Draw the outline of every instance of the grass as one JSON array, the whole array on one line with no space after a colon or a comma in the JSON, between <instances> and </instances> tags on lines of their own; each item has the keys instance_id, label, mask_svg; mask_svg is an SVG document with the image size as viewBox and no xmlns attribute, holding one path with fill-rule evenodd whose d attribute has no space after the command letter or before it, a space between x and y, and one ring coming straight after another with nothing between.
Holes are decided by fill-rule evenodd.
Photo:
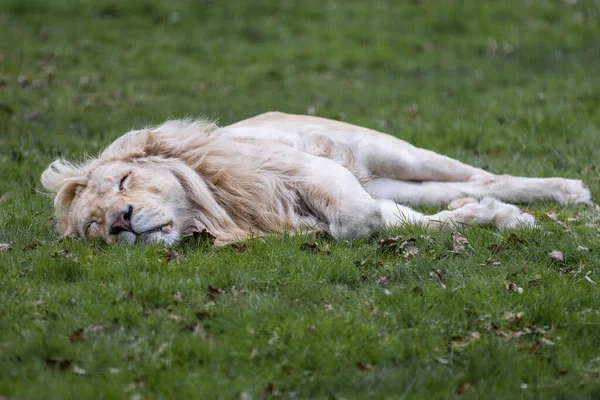
<instances>
[{"instance_id":1,"label":"grass","mask_svg":"<svg viewBox=\"0 0 600 400\"><path fill-rule=\"evenodd\" d=\"M315 114L387 131L414 143L497 173L582 178L598 198L600 174L593 166L600 157L600 3L596 1L315 1L82 1L0 0L0 197L0 242L12 245L0 253L0 395L18 399L119 398L137 399L196 398L600 398L600 301L599 282L600 216L596 208L545 204L523 205L540 217L539 229L511 233L467 227L461 233L470 240L465 253L455 253L449 233L427 233L416 227L382 232L375 238L348 243L310 237L282 235L219 250L189 240L175 247L180 262L164 262L162 246L108 247L100 243L59 240L53 228L51 198L40 193L39 174L56 157L81 158L85 152L93 155L125 131L173 117L211 115L225 125L268 110ZM391 234L415 238L419 254L405 258L397 247L381 248L378 240ZM322 252L303 251L303 243L316 241ZM564 252L564 261L554 261L547 254L555 249ZM569 230L543 214L554 211Z\"/></svg>"}]
</instances>

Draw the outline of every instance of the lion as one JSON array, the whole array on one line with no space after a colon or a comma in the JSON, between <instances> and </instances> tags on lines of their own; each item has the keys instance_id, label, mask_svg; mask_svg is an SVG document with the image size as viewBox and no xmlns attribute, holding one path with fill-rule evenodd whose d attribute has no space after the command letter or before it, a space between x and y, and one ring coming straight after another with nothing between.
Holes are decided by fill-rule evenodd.
<instances>
[{"instance_id":1,"label":"lion","mask_svg":"<svg viewBox=\"0 0 600 400\"><path fill-rule=\"evenodd\" d=\"M428 229L454 228L458 225L488 225L501 229L535 226L535 217L508 203L549 200L561 203L591 203L591 193L580 180L557 178L531 178L494 174L425 149L418 148L391 135L347 123L317 117L270 112L224 127L206 120L170 120L158 126L128 132L108 146L97 158L77 165L58 158L42 173L41 182L53 195L58 228L62 236L87 239L98 237L109 243L161 242L169 245L190 234L206 230L216 237L215 245L223 245L258 235L318 231L326 231L335 239L351 239L372 236L380 227L419 224ZM448 209L431 216L412 210L410 205L448 205Z\"/></svg>"}]
</instances>

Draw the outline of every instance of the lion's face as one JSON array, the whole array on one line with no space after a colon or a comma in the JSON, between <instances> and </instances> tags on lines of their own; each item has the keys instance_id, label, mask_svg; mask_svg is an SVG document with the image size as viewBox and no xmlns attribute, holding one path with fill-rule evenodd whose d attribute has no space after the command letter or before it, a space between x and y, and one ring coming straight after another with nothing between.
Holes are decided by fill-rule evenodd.
<instances>
[{"instance_id":1,"label":"lion's face","mask_svg":"<svg viewBox=\"0 0 600 400\"><path fill-rule=\"evenodd\" d=\"M186 211L187 207L185 190L175 175L167 168L159 164L140 161L136 162L114 161L94 169L89 173L87 182L76 189L76 193L70 205L66 223L70 236L86 238L99 237L110 243L121 240L131 243L141 240L145 242L164 242L169 244L178 240L187 221Z\"/></svg>"}]
</instances>

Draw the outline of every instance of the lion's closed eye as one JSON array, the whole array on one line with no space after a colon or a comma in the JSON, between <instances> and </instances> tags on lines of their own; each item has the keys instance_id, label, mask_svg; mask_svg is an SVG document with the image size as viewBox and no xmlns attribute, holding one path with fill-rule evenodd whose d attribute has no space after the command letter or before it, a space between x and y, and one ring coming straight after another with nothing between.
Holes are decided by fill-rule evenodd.
<instances>
[{"instance_id":1,"label":"lion's closed eye","mask_svg":"<svg viewBox=\"0 0 600 400\"><path fill-rule=\"evenodd\" d=\"M93 227L94 229L97 224L96 221L91 221L87 223L86 223L84 228L84 232L85 236L90 236L90 233L93 232Z\"/></svg>"},{"instance_id":2,"label":"lion's closed eye","mask_svg":"<svg viewBox=\"0 0 600 400\"><path fill-rule=\"evenodd\" d=\"M119 191L121 191L125 190L125 185L127 181L131 174L132 173L128 173L122 177L119 183L119 188L118 186Z\"/></svg>"}]
</instances>

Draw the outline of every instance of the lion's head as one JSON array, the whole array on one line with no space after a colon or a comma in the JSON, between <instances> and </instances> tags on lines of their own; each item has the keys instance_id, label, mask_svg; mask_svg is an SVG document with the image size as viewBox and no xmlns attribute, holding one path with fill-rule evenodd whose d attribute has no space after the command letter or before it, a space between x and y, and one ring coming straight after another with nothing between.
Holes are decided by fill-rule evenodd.
<instances>
[{"instance_id":1,"label":"lion's head","mask_svg":"<svg viewBox=\"0 0 600 400\"><path fill-rule=\"evenodd\" d=\"M173 243L183 236L206 229L217 237L216 244L225 244L239 239L251 232L281 232L294 227L294 205L297 201L295 190L281 187L275 191L273 181L277 179L279 168L291 173L285 158L267 154L249 142L244 145L214 133L216 125L202 121L170 121L157 127L127 133L115 141L97 158L81 164L73 164L60 159L51 164L42 175L42 184L56 195L54 202L60 232L64 236L79 238L99 237L108 243L122 240L131 243L139 241Z\"/></svg>"},{"instance_id":2,"label":"lion's head","mask_svg":"<svg viewBox=\"0 0 600 400\"><path fill-rule=\"evenodd\" d=\"M169 164L162 160L142 159L135 161L111 161L93 168L85 168L85 176L64 180L53 185L48 177L69 166L57 162L44 174L43 183L57 193L56 202L57 212L60 216L60 227L65 235L85 238L102 237L108 244L120 238L132 243L139 239L149 242L160 241L171 243L177 240L189 224L187 211L188 207L185 189L172 171Z\"/></svg>"}]
</instances>

